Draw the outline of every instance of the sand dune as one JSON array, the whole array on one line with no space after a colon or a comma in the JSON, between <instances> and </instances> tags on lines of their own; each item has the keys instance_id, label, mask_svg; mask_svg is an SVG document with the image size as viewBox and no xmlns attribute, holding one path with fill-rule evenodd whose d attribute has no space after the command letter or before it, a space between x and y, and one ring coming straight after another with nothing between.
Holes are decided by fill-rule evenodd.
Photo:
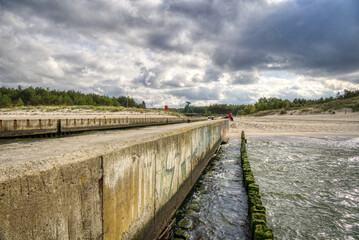
<instances>
[{"instance_id":1,"label":"sand dune","mask_svg":"<svg viewBox=\"0 0 359 240\"><path fill-rule=\"evenodd\" d=\"M359 113L338 112L335 114L325 114L291 115L275 115L259 117L243 117L235 118L233 122L230 123L230 130L228 134L229 138L235 138L240 137L241 130L245 130L246 136L297 136L317 137L332 136L355 137L359 137Z\"/></svg>"}]
</instances>

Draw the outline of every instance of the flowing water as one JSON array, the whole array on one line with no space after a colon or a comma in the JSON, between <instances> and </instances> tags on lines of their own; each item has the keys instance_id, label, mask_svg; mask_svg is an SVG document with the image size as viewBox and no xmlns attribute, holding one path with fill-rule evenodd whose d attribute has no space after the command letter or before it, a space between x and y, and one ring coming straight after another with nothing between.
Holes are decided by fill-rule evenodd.
<instances>
[{"instance_id":1,"label":"flowing water","mask_svg":"<svg viewBox=\"0 0 359 240\"><path fill-rule=\"evenodd\" d=\"M267 210L267 222L272 229L276 239L359 239L359 138L341 138L337 137L319 138L289 137L253 137L248 139L247 148L248 156L256 181L260 188L263 203ZM240 154L240 139L231 139L228 144L222 146L223 152L220 159L214 160L208 166L192 191L176 214L177 221L174 230L180 229L178 223L180 219L191 219L194 225L187 231L190 239L249 239L249 227L246 192L244 188L239 158ZM14 142L41 141L37 139L15 140ZM0 144L7 144L7 140Z\"/></svg>"},{"instance_id":2,"label":"flowing water","mask_svg":"<svg viewBox=\"0 0 359 240\"><path fill-rule=\"evenodd\" d=\"M359 138L341 138L337 137L319 138L287 137L259 137L248 139L247 148L248 156L257 184L259 184L263 202L266 207L268 224L273 230L276 239L359 239Z\"/></svg>"},{"instance_id":3,"label":"flowing water","mask_svg":"<svg viewBox=\"0 0 359 240\"><path fill-rule=\"evenodd\" d=\"M263 203L267 210L267 221L273 232L276 239L359 239L359 138L341 138L337 137L319 138L291 137L253 137L248 139L247 148L248 156L256 181L259 185ZM194 189L177 213L177 223L182 218L193 220L193 227L188 230L189 239L249 239L249 226L247 210L247 198L242 180L241 169L239 165L240 139L232 139L228 144L223 146L223 152L220 159L212 161L204 172ZM188 215L188 211L194 205L198 205L193 215ZM176 230L180 229L177 224Z\"/></svg>"},{"instance_id":4,"label":"flowing water","mask_svg":"<svg viewBox=\"0 0 359 240\"><path fill-rule=\"evenodd\" d=\"M182 218L190 219L193 223L193 227L188 231L189 235L189 239L249 239L249 226L247 204L247 197L246 192L243 186L243 181L239 158L240 154L240 142L237 138L222 146L223 151L220 159L211 161L198 181L192 192L178 211L176 216L177 222ZM191 208L194 209L193 215L186 214Z\"/></svg>"}]
</instances>

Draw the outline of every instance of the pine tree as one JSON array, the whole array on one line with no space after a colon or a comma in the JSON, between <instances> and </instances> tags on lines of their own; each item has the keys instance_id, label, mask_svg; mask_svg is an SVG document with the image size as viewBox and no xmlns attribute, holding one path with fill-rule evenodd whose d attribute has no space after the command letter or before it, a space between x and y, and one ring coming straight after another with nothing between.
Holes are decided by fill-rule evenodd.
<instances>
[{"instance_id":1,"label":"pine tree","mask_svg":"<svg viewBox=\"0 0 359 240\"><path fill-rule=\"evenodd\" d=\"M24 106L24 103L20 97L19 97L15 104L15 106Z\"/></svg>"},{"instance_id":2,"label":"pine tree","mask_svg":"<svg viewBox=\"0 0 359 240\"><path fill-rule=\"evenodd\" d=\"M0 94L0 107L10 107L11 105L11 99L6 95L5 94L3 95Z\"/></svg>"}]
</instances>

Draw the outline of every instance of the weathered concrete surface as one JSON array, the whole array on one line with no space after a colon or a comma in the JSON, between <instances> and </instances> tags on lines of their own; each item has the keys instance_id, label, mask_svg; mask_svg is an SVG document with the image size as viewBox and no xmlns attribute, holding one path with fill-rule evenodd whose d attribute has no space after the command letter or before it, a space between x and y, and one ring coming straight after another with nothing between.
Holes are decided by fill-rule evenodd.
<instances>
[{"instance_id":1,"label":"weathered concrete surface","mask_svg":"<svg viewBox=\"0 0 359 240\"><path fill-rule=\"evenodd\" d=\"M207 120L207 118L199 118L191 117L193 118L161 117L147 117L138 118L140 117L132 118L127 117L125 118L103 118L59 119L6 119L4 120L0 119L0 138L46 134L62 133L97 130L121 128L134 127L157 125L179 123L190 121L194 122Z\"/></svg>"},{"instance_id":2,"label":"weathered concrete surface","mask_svg":"<svg viewBox=\"0 0 359 240\"><path fill-rule=\"evenodd\" d=\"M173 213L188 192L206 163L209 156L215 149L228 129L228 121L209 121L186 124L170 125L123 131L113 131L101 134L37 141L20 144L16 143L1 145L0 156L0 239L124 239L153 238L160 230Z\"/></svg>"},{"instance_id":3,"label":"weathered concrete surface","mask_svg":"<svg viewBox=\"0 0 359 240\"><path fill-rule=\"evenodd\" d=\"M27 176L23 176L0 182L0 239L92 239L98 239L102 234L102 222L101 213L102 207L99 183L102 177L101 168L101 158L92 158L85 161L72 163Z\"/></svg>"},{"instance_id":4,"label":"weathered concrete surface","mask_svg":"<svg viewBox=\"0 0 359 240\"><path fill-rule=\"evenodd\" d=\"M50 133L56 133L57 131L57 120L53 119L39 119L33 120L35 119L9 120L1 120L0 118L0 137L18 136L25 135L41 134Z\"/></svg>"}]
</instances>

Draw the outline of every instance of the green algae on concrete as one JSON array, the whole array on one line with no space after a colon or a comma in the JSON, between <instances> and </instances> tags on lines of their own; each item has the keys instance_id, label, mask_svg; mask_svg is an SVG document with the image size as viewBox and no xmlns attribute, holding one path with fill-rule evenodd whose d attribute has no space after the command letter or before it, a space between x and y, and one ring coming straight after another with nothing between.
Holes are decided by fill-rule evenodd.
<instances>
[{"instance_id":1,"label":"green algae on concrete","mask_svg":"<svg viewBox=\"0 0 359 240\"><path fill-rule=\"evenodd\" d=\"M192 203L188 205L188 208L192 210L199 210L200 208L198 204L196 203Z\"/></svg>"},{"instance_id":2,"label":"green algae on concrete","mask_svg":"<svg viewBox=\"0 0 359 240\"><path fill-rule=\"evenodd\" d=\"M184 229L188 229L192 228L193 222L189 219L183 219L179 221L178 225L179 227Z\"/></svg>"},{"instance_id":3,"label":"green algae on concrete","mask_svg":"<svg viewBox=\"0 0 359 240\"><path fill-rule=\"evenodd\" d=\"M196 215L196 212L190 209L191 210L186 210L184 213L185 216L191 216Z\"/></svg>"},{"instance_id":4,"label":"green algae on concrete","mask_svg":"<svg viewBox=\"0 0 359 240\"><path fill-rule=\"evenodd\" d=\"M181 239L188 239L189 237L189 233L185 230L179 230L175 231L175 237Z\"/></svg>"}]
</instances>

